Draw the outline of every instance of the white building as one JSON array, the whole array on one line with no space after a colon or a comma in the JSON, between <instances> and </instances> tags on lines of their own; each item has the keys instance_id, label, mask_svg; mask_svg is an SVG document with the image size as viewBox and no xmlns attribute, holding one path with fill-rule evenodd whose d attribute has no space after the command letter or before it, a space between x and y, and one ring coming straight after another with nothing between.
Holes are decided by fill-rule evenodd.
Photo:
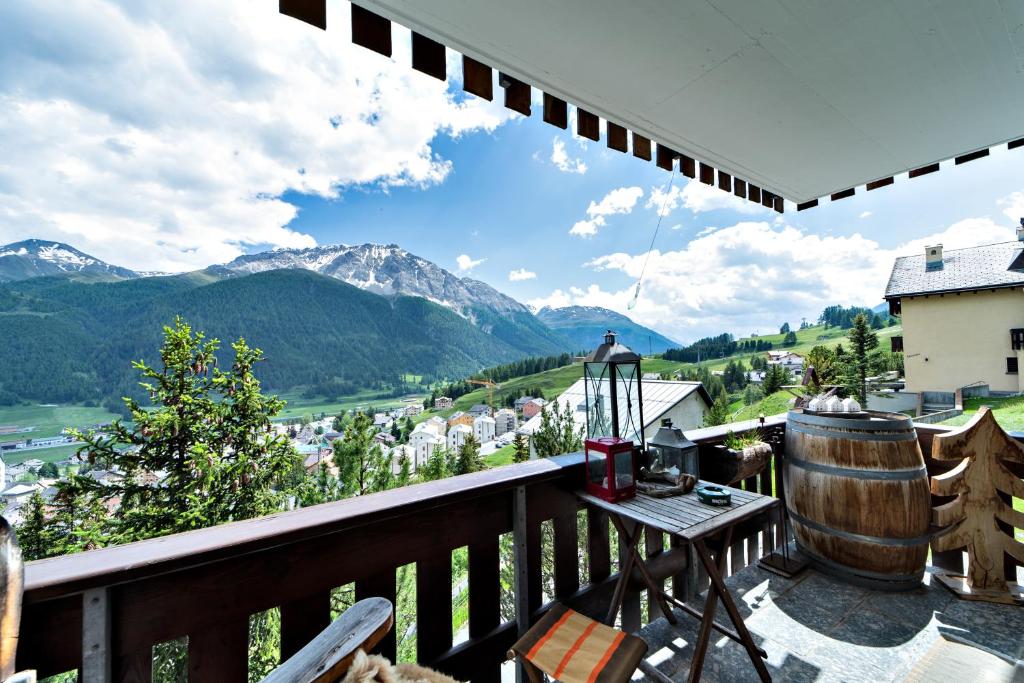
<instances>
[{"instance_id":1,"label":"white building","mask_svg":"<svg viewBox=\"0 0 1024 683\"><path fill-rule=\"evenodd\" d=\"M428 459L433 453L435 449L445 447L446 444L445 437L430 428L420 428L426 423L422 423L411 433L409 444L414 450L417 467Z\"/></svg>"},{"instance_id":2,"label":"white building","mask_svg":"<svg viewBox=\"0 0 1024 683\"><path fill-rule=\"evenodd\" d=\"M506 408L496 412L494 417L495 423L495 433L499 435L515 431L518 426L518 418L515 410Z\"/></svg>"},{"instance_id":3,"label":"white building","mask_svg":"<svg viewBox=\"0 0 1024 683\"><path fill-rule=\"evenodd\" d=\"M658 380L642 382L642 406L645 438L649 440L658 430L664 417L671 419L674 426L687 430L702 427L706 416L714 401L700 382ZM543 410L549 410L556 401L562 411L567 406L570 410L577 428L586 429L586 399L583 379L580 379L554 400L547 404ZM542 414L538 414L526 422L518 431L531 436L541 426ZM624 438L637 438L633 435L624 435Z\"/></svg>"},{"instance_id":4,"label":"white building","mask_svg":"<svg viewBox=\"0 0 1024 683\"><path fill-rule=\"evenodd\" d=\"M455 424L449 431L447 437L447 443L449 450L455 452L462 446L468 436L473 435L473 429L464 424Z\"/></svg>"},{"instance_id":5,"label":"white building","mask_svg":"<svg viewBox=\"0 0 1024 683\"><path fill-rule=\"evenodd\" d=\"M412 404L405 407L404 410L404 415L408 417L417 416L423 412L423 406L420 404Z\"/></svg>"},{"instance_id":6,"label":"white building","mask_svg":"<svg viewBox=\"0 0 1024 683\"><path fill-rule=\"evenodd\" d=\"M411 473L416 473L418 466L415 448L410 445L398 445L391 449L390 454L393 474L398 475L401 470L401 460L404 455L409 459Z\"/></svg>"},{"instance_id":7,"label":"white building","mask_svg":"<svg viewBox=\"0 0 1024 683\"><path fill-rule=\"evenodd\" d=\"M477 440L481 444L486 443L494 440L495 436L496 423L495 419L486 415L482 415L474 418L473 433Z\"/></svg>"},{"instance_id":8,"label":"white building","mask_svg":"<svg viewBox=\"0 0 1024 683\"><path fill-rule=\"evenodd\" d=\"M787 351L767 351L768 365L780 365L792 374L798 375L802 374L804 362L803 357L795 353Z\"/></svg>"}]
</instances>

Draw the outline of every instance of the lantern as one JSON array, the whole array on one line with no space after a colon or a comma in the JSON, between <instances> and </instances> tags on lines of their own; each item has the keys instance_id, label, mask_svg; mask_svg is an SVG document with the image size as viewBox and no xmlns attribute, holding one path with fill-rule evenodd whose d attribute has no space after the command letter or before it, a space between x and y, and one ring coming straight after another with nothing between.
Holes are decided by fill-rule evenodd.
<instances>
[{"instance_id":1,"label":"lantern","mask_svg":"<svg viewBox=\"0 0 1024 683\"><path fill-rule=\"evenodd\" d=\"M700 479L699 468L698 448L696 444L685 437L681 429L672 426L671 419L666 418L661 421L661 427L649 443L651 455L653 456L652 469L656 471L665 471L674 476L684 473L691 474Z\"/></svg>"},{"instance_id":2,"label":"lantern","mask_svg":"<svg viewBox=\"0 0 1024 683\"><path fill-rule=\"evenodd\" d=\"M610 502L615 502L635 496L636 490L637 451L632 441L613 437L588 438L585 442L586 488L587 492Z\"/></svg>"},{"instance_id":3,"label":"lantern","mask_svg":"<svg viewBox=\"0 0 1024 683\"><path fill-rule=\"evenodd\" d=\"M608 436L635 440L643 451L644 444L642 405L640 356L616 341L615 333L608 330L602 344L589 355L584 363L585 402L587 414L587 438L595 438Z\"/></svg>"}]
</instances>

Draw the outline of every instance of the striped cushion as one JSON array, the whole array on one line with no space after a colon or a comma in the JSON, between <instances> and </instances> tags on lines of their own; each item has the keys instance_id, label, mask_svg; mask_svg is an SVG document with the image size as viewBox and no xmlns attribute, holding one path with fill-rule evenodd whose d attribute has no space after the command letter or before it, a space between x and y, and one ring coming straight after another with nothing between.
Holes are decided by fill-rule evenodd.
<instances>
[{"instance_id":1,"label":"striped cushion","mask_svg":"<svg viewBox=\"0 0 1024 683\"><path fill-rule=\"evenodd\" d=\"M647 644L641 639L600 623L559 604L552 607L512 648L514 654L525 659L551 677L563 683L607 683L628 681L647 650Z\"/></svg>"}]
</instances>

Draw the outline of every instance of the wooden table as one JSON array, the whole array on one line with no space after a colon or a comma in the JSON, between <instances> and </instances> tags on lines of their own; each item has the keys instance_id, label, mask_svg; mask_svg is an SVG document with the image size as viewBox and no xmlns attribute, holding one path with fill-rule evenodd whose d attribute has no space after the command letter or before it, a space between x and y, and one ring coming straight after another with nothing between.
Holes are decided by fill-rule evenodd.
<instances>
[{"instance_id":1,"label":"wooden table","mask_svg":"<svg viewBox=\"0 0 1024 683\"><path fill-rule=\"evenodd\" d=\"M732 494L730 506L714 507L700 502L694 490L682 496L656 498L639 492L634 498L616 503L611 503L581 491L576 493L583 502L607 512L627 552L613 595L606 621L611 626L624 599L632 568L636 567L650 591L651 599L656 601L669 623L677 623L669 603L700 619L701 625L691 664L689 681L699 681L712 629L743 645L762 681L772 680L763 661L767 654L755 644L723 580L727 553L735 525L776 512L782 507L780 499L723 486ZM665 593L654 580L638 549L641 525L668 534L693 547L711 581L703 612ZM713 620L719 599L724 606L735 630L719 624ZM716 561L704 541L717 536L722 538ZM626 522L636 523L631 532Z\"/></svg>"}]
</instances>

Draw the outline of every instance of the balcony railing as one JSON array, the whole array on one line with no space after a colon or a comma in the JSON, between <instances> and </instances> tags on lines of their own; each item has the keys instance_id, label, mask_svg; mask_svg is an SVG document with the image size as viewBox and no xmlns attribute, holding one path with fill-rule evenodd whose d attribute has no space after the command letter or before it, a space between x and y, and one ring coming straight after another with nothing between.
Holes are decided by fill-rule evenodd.
<instances>
[{"instance_id":1,"label":"balcony railing","mask_svg":"<svg viewBox=\"0 0 1024 683\"><path fill-rule=\"evenodd\" d=\"M246 681L249 617L270 608L281 607L281 658L295 652L329 622L331 589L354 582L356 599L376 595L395 600L397 568L416 564L415 632L417 660L463 680L498 681L502 662L520 627L546 610L545 600L560 600L593 617L602 617L617 578L607 515L588 509L583 517L573 491L583 480L581 454L534 461L236 523L28 564L18 665L36 669L44 676L76 669L104 672L108 666L114 681L150 681L153 645L187 636L190 680ZM671 580L674 594L685 601L704 588L705 580L685 548L666 547L663 535L645 533L645 549L656 581ZM729 548L729 570L733 574L782 542L782 527L775 519L741 531ZM468 639L453 643L452 550L468 547ZM500 537L512 532L520 574L514 619L503 620ZM631 632L658 615L644 611L639 579L625 598L621 625ZM727 431L741 432L757 425L750 422L689 432L703 450L723 441ZM782 490L781 468L773 464L741 487L767 494ZM777 456L781 453L785 424L782 416L767 419L764 431ZM926 454L938 427L922 425L917 429ZM960 554L939 553L934 563L959 569ZM385 656L396 656L395 632L381 646ZM542 525L551 522L553 542L544 548ZM552 567L552 577L542 576L543 566Z\"/></svg>"}]
</instances>

